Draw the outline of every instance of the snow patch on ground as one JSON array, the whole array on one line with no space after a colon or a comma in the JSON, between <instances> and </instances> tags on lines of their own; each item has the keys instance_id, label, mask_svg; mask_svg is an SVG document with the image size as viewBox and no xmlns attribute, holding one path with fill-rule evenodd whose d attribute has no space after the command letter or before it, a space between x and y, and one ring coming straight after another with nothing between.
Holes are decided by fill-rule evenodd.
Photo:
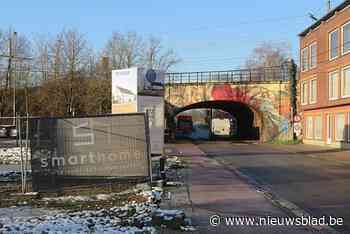
<instances>
[{"instance_id":1,"label":"snow patch on ground","mask_svg":"<svg viewBox=\"0 0 350 234\"><path fill-rule=\"evenodd\" d=\"M0 172L0 182L10 182L19 181L21 178L21 172L17 171L10 171L6 172ZM31 171L27 171L26 175L28 179L29 178L31 177Z\"/></svg>"},{"instance_id":2,"label":"snow patch on ground","mask_svg":"<svg viewBox=\"0 0 350 234\"><path fill-rule=\"evenodd\" d=\"M13 147L11 148L0 148L0 164L20 164L21 160L21 151L20 147ZM22 151L23 159L25 159L25 153L26 155L25 149L23 146ZM30 161L30 149L28 152L28 161Z\"/></svg>"},{"instance_id":3,"label":"snow patch on ground","mask_svg":"<svg viewBox=\"0 0 350 234\"><path fill-rule=\"evenodd\" d=\"M137 234L142 233L149 234L158 233L154 225L161 226L176 227L180 230L184 231L193 229L186 220L183 210L165 210L159 209L158 204L162 197L163 192L162 188L155 187L148 191L142 190L136 193L145 197L147 201L138 203L135 201L130 202L120 207L113 207L108 209L73 211L47 211L46 213L40 212L27 215L20 215L23 210L19 212L14 208L8 208L0 209L0 233L80 233L118 233ZM68 201L86 201L110 199L114 195L104 194L100 194L93 196L69 196L53 198L43 198L43 200L51 201L52 200L65 202ZM6 212L13 214L6 216Z\"/></svg>"}]
</instances>

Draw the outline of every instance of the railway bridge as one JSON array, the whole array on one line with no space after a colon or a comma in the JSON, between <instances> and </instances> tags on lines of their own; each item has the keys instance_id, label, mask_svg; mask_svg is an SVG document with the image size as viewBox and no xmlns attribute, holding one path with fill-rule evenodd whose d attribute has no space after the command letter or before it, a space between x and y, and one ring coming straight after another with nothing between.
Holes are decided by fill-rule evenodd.
<instances>
[{"instance_id":1,"label":"railway bridge","mask_svg":"<svg viewBox=\"0 0 350 234\"><path fill-rule=\"evenodd\" d=\"M228 112L237 119L237 125L238 139L258 139L263 142L279 139L284 140L293 139L292 123L293 115L296 114L296 65L291 61L280 66L259 68L255 69L246 69L223 71L195 72L167 73L166 77L165 98L166 105L165 109L168 128L174 129L175 125L175 116L184 111L192 109L207 108L219 109Z\"/></svg>"}]
</instances>

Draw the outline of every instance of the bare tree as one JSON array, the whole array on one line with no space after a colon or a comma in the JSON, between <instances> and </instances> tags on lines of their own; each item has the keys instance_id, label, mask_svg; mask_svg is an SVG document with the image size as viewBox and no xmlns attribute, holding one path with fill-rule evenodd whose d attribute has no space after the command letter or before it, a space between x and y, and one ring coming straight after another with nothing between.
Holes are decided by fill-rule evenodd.
<instances>
[{"instance_id":1,"label":"bare tree","mask_svg":"<svg viewBox=\"0 0 350 234\"><path fill-rule=\"evenodd\" d=\"M16 103L21 113L28 109L32 115L42 115L57 116L79 114L97 114L110 112L111 100L111 70L126 68L133 66L143 66L158 69L167 70L179 61L173 50L164 48L163 43L155 37L150 37L146 40L136 32L122 33L114 32L102 51L95 51L89 45L83 34L77 30L67 29L53 36L47 35L38 35L31 41L22 35L18 35L14 49L17 57L32 57L34 60L18 59L13 59L11 70L15 72L18 97ZM8 69L9 57L3 56L0 60L0 116L12 114L11 108L12 104L11 86L9 77L10 69ZM0 31L0 54L9 55L9 40L13 30Z\"/></svg>"},{"instance_id":2,"label":"bare tree","mask_svg":"<svg viewBox=\"0 0 350 234\"><path fill-rule=\"evenodd\" d=\"M123 37L120 33L116 32L113 32L112 36L108 41L103 51L103 56L108 57L109 61L110 61L111 69L119 69L123 68L124 58L123 41Z\"/></svg>"},{"instance_id":3,"label":"bare tree","mask_svg":"<svg viewBox=\"0 0 350 234\"><path fill-rule=\"evenodd\" d=\"M104 56L108 57L110 61L111 69L118 69L127 68L133 66L137 64L139 59L142 39L134 32L130 32L124 35L115 31L112 36L108 41L105 47L103 52Z\"/></svg>"},{"instance_id":4,"label":"bare tree","mask_svg":"<svg viewBox=\"0 0 350 234\"><path fill-rule=\"evenodd\" d=\"M156 69L168 70L172 66L176 64L180 61L173 50L169 49L164 49L161 40L151 35L147 40L143 40L142 37L133 32L130 32L124 35L116 32L114 32L110 40L108 40L103 52L104 56L108 57L110 61L111 69L119 69L126 68L138 65Z\"/></svg>"},{"instance_id":5,"label":"bare tree","mask_svg":"<svg viewBox=\"0 0 350 234\"><path fill-rule=\"evenodd\" d=\"M278 66L280 65L287 60L290 54L291 47L288 43L284 42L280 43L264 42L258 46L254 49L252 54L248 60L246 62L246 67L249 68L254 68L267 67Z\"/></svg>"},{"instance_id":6,"label":"bare tree","mask_svg":"<svg viewBox=\"0 0 350 234\"><path fill-rule=\"evenodd\" d=\"M142 44L142 38L137 35L137 34L133 32L129 32L124 38L123 43L123 49L125 52L125 62L124 66L127 67L131 67L137 65L139 62L140 51Z\"/></svg>"},{"instance_id":7,"label":"bare tree","mask_svg":"<svg viewBox=\"0 0 350 234\"><path fill-rule=\"evenodd\" d=\"M56 79L60 78L61 74L62 72L63 74L63 54L62 50L63 46L63 41L62 34L58 34L54 40L49 42L50 58L50 67L49 71L52 72L53 75L55 79Z\"/></svg>"},{"instance_id":8,"label":"bare tree","mask_svg":"<svg viewBox=\"0 0 350 234\"><path fill-rule=\"evenodd\" d=\"M50 57L50 41L47 35L37 35L33 40L33 45L34 65L38 70L42 71L42 79L45 81L49 79L51 55Z\"/></svg>"},{"instance_id":9,"label":"bare tree","mask_svg":"<svg viewBox=\"0 0 350 234\"><path fill-rule=\"evenodd\" d=\"M91 65L92 51L88 46L83 34L76 30L63 30L61 33L57 34L54 38L47 41L43 40L35 43L40 47L36 49L36 59L43 68L43 72L47 71L47 75L48 79L44 79L41 85L40 92L41 97L40 102L47 107L49 106L57 110L47 114L56 114L73 115L81 106L81 101L79 97L84 94L84 84L81 80L84 78L89 76L89 70L94 69Z\"/></svg>"},{"instance_id":10,"label":"bare tree","mask_svg":"<svg viewBox=\"0 0 350 234\"><path fill-rule=\"evenodd\" d=\"M180 62L180 60L176 55L173 50L170 49L166 50L164 49L160 39L156 38L152 35L144 44L142 52L142 64L147 67L149 68L165 70L166 71L171 67L176 64Z\"/></svg>"},{"instance_id":11,"label":"bare tree","mask_svg":"<svg viewBox=\"0 0 350 234\"><path fill-rule=\"evenodd\" d=\"M277 78L282 74L279 72L277 67L283 65L287 61L290 54L290 48L289 44L285 43L280 43L264 42L254 49L252 54L246 62L246 69L254 69L250 74L250 79L255 80L273 80Z\"/></svg>"},{"instance_id":12,"label":"bare tree","mask_svg":"<svg viewBox=\"0 0 350 234\"><path fill-rule=\"evenodd\" d=\"M64 75L66 80L65 82L66 86L63 90L65 101L66 110L66 114L74 115L78 97L79 93L80 85L77 79L81 77L81 73L84 69L85 66L87 66L89 57L88 54L89 51L87 46L87 42L84 37L79 31L75 30L64 30L61 34L62 42L63 62L62 60Z\"/></svg>"}]
</instances>

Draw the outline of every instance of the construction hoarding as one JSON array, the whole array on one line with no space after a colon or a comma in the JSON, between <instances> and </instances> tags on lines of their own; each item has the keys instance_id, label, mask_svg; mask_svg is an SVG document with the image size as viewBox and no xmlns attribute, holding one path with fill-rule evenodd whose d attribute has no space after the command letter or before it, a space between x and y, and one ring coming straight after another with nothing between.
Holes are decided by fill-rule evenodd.
<instances>
[{"instance_id":1,"label":"construction hoarding","mask_svg":"<svg viewBox=\"0 0 350 234\"><path fill-rule=\"evenodd\" d=\"M59 186L57 183L58 179L66 178L147 178L150 174L148 131L148 127L144 113L135 113L133 114L125 114L94 117L72 118L33 118L30 122L30 139L32 160L31 160L33 179L33 188L40 191L40 186ZM45 178L50 181L45 182Z\"/></svg>"}]
</instances>

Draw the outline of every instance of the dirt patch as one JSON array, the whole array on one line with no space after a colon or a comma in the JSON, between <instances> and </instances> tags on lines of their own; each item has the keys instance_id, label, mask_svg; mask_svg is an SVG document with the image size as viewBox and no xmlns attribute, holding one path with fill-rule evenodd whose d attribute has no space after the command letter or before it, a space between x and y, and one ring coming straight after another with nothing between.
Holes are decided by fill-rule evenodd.
<instances>
[{"instance_id":1,"label":"dirt patch","mask_svg":"<svg viewBox=\"0 0 350 234\"><path fill-rule=\"evenodd\" d=\"M107 184L101 185L79 186L74 186L58 192L31 193L26 195L21 194L21 184L18 182L12 182L10 183L0 183L0 207L25 206L30 206L38 208L52 208L74 210L88 210L105 208L109 208L117 206L121 206L124 202L133 201L133 200L142 202L143 197L135 195L130 190L130 193L120 193L127 190L133 188L134 184ZM69 199L61 200L49 199L52 198L57 198L59 197L79 197L84 199ZM27 191L31 192L30 185Z\"/></svg>"}]
</instances>

